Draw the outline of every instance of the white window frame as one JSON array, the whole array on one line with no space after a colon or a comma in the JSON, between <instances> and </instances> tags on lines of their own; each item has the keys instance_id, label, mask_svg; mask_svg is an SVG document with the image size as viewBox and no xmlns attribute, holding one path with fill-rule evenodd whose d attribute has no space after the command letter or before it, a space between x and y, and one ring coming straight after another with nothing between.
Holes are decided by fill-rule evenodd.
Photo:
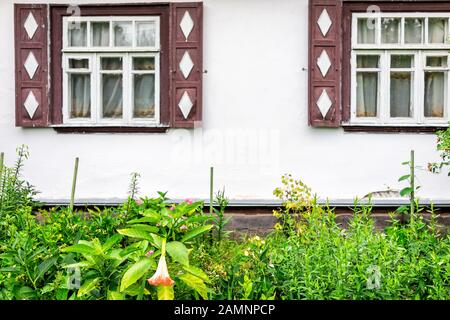
<instances>
[{"instance_id":1,"label":"white window frame","mask_svg":"<svg viewBox=\"0 0 450 320\"><path fill-rule=\"evenodd\" d=\"M447 37L450 37L450 13L352 13L352 36L351 41L352 45L351 58L351 95L350 100L351 108L349 124L375 126L381 125L388 126L446 126L450 120L449 116L450 100L450 43L438 44L432 43L428 44L428 18L447 18ZM357 81L356 77L357 69L356 59L357 55L380 55L379 76L379 91L377 111L377 117L356 117L356 107ZM411 97L413 106L411 118L390 118L390 75L391 71L412 71L414 86ZM424 117L424 78L426 70L446 71L446 94L443 118ZM405 18L421 18L425 19L423 44L404 44L404 22ZM396 44L381 44L381 18L401 18L400 43ZM357 44L357 22L359 18L375 19L376 31L375 44ZM414 70L398 69L390 69L390 59L391 55L414 55ZM426 56L447 56L447 68L426 68ZM367 72L371 69L362 69Z\"/></svg>"},{"instance_id":2,"label":"white window frame","mask_svg":"<svg viewBox=\"0 0 450 320\"><path fill-rule=\"evenodd\" d=\"M63 17L63 58L62 62L63 76L63 126L76 126L85 125L102 127L107 126L128 126L137 127L160 126L160 18L155 16L134 16L106 17L91 16L87 17ZM100 61L101 57L120 57L124 60L122 73L123 77L123 117L119 119L102 118L101 93L101 73L120 73L120 71L101 71ZM85 71L69 70L69 62L71 58L82 59L89 59L89 72L91 76L91 115L90 119L70 118L69 101L69 76L70 72L81 73ZM134 89L133 78L134 73L143 74L155 74L155 118L145 118L133 118ZM113 22L132 21L133 45L129 47L113 47L114 40L113 23ZM136 47L136 22L155 22L155 46L149 47ZM87 47L68 47L68 24L72 22L87 22ZM92 47L90 31L92 22L110 22L110 38L108 47ZM133 58L153 57L155 61L155 70L145 70L133 71Z\"/></svg>"}]
</instances>

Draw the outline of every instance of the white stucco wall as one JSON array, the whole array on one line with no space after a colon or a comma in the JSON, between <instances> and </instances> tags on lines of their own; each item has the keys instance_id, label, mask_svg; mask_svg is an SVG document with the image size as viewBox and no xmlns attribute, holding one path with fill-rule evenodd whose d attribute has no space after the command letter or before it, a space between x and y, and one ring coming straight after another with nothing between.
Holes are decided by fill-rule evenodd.
<instances>
[{"instance_id":1,"label":"white stucco wall","mask_svg":"<svg viewBox=\"0 0 450 320\"><path fill-rule=\"evenodd\" d=\"M0 0L0 72L1 76L0 97L0 150L6 153L7 164L12 164L16 146L27 143L32 154L26 164L24 176L42 192L40 197L48 199L67 199L70 194L71 179L74 157L80 156L80 166L77 197L87 199L125 198L131 172L136 171L141 174L141 194L153 195L157 190L168 191L172 198L207 198L209 185L209 165L215 165L216 186L225 186L229 197L236 200L251 199L273 199L272 190L278 186L281 174L288 172L304 180L321 198L346 199L389 188L398 189L402 187L396 180L407 170L400 163L408 159L410 149L416 150L417 164L425 166L430 161L438 160L434 134L384 134L344 133L342 129L322 129L307 127L307 72L301 70L308 65L308 0L204 0L204 68L209 71L204 76L204 126L197 131L173 130L165 134L58 134L52 129L23 129L14 127L14 60L13 3L67 3L67 1L22 1ZM450 179L444 175L433 175L421 169L418 173L421 198L444 199L450 200ZM123 0L96 0L97 3L127 2ZM93 3L93 1L79 1L76 3Z\"/></svg>"}]
</instances>

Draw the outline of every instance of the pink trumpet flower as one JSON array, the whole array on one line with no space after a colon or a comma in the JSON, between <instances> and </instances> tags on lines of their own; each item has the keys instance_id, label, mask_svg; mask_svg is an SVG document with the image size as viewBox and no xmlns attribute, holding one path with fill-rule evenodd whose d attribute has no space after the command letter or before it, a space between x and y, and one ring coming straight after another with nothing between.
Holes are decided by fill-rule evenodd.
<instances>
[{"instance_id":1,"label":"pink trumpet flower","mask_svg":"<svg viewBox=\"0 0 450 320\"><path fill-rule=\"evenodd\" d=\"M171 286L175 283L174 282L170 277L167 266L166 260L164 255L161 255L156 272L155 273L151 278L147 279L148 283L151 285L156 286L160 285L165 286Z\"/></svg>"},{"instance_id":2,"label":"pink trumpet flower","mask_svg":"<svg viewBox=\"0 0 450 320\"><path fill-rule=\"evenodd\" d=\"M185 202L189 204L192 204L193 202L193 200L188 198L189 199L185 199Z\"/></svg>"}]
</instances>

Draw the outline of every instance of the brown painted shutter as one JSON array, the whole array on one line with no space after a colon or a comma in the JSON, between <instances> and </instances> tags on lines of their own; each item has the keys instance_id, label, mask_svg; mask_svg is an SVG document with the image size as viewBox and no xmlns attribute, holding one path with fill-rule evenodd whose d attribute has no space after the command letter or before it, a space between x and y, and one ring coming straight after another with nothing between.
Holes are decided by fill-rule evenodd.
<instances>
[{"instance_id":1,"label":"brown painted shutter","mask_svg":"<svg viewBox=\"0 0 450 320\"><path fill-rule=\"evenodd\" d=\"M341 77L341 27L340 23L341 13L341 0L309 0L309 104L309 125L317 127L339 127L341 117L340 112L341 108L340 93L341 87L340 83Z\"/></svg>"},{"instance_id":2,"label":"brown painted shutter","mask_svg":"<svg viewBox=\"0 0 450 320\"><path fill-rule=\"evenodd\" d=\"M48 82L48 42L47 38L48 30L48 9L47 5L39 4L15 4L15 66L16 88L16 126L29 127L42 127L47 126L49 121Z\"/></svg>"},{"instance_id":3,"label":"brown painted shutter","mask_svg":"<svg viewBox=\"0 0 450 320\"><path fill-rule=\"evenodd\" d=\"M171 75L170 80L171 99L170 99L172 127L185 128L192 128L199 125L202 119L202 83L203 69L202 60L203 56L202 37L202 15L203 3L195 2L197 3L172 3L171 6Z\"/></svg>"}]
</instances>

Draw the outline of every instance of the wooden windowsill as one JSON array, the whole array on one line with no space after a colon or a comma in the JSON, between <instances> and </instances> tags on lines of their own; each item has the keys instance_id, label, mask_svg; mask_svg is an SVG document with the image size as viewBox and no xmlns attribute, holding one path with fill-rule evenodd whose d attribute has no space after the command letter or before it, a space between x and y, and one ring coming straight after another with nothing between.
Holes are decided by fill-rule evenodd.
<instances>
[{"instance_id":1,"label":"wooden windowsill","mask_svg":"<svg viewBox=\"0 0 450 320\"><path fill-rule=\"evenodd\" d=\"M142 127L120 126L90 126L92 127L86 126L54 126L53 128L56 132L65 134L70 133L77 133L81 134L94 133L165 133L170 127Z\"/></svg>"},{"instance_id":2,"label":"wooden windowsill","mask_svg":"<svg viewBox=\"0 0 450 320\"><path fill-rule=\"evenodd\" d=\"M355 132L378 133L430 133L434 134L438 131L448 129L444 126L391 126L359 125L347 125L342 126L345 132Z\"/></svg>"}]
</instances>

